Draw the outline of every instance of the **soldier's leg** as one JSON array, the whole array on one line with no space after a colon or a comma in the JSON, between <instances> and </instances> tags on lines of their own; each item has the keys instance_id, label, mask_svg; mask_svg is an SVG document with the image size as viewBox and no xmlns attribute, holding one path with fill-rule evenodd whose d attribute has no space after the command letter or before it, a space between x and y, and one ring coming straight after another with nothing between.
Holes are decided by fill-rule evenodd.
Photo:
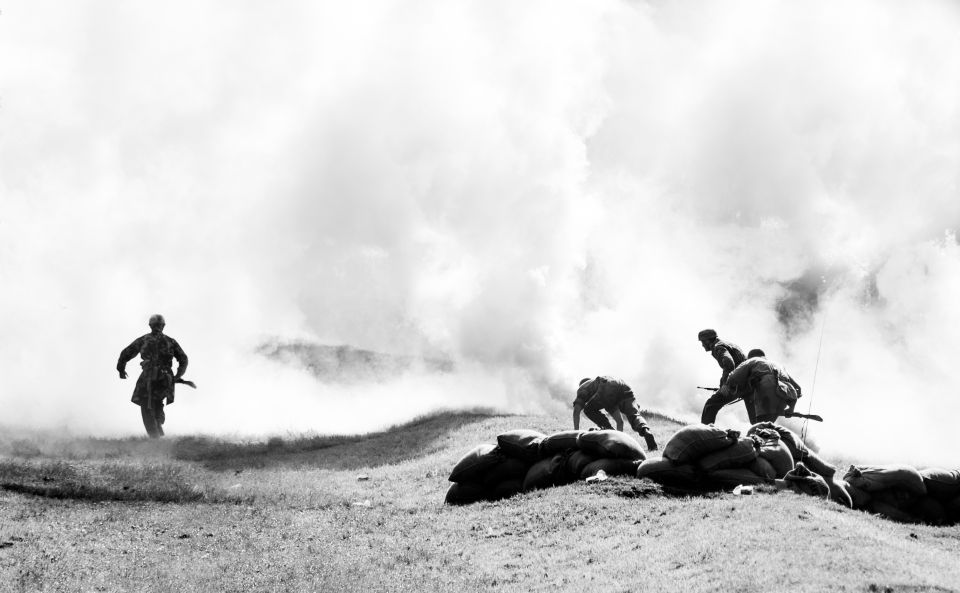
<instances>
[{"instance_id":1,"label":"soldier's leg","mask_svg":"<svg viewBox=\"0 0 960 593\"><path fill-rule=\"evenodd\" d=\"M635 399L631 397L622 401L619 406L620 411L626 416L632 428L645 439L649 451L657 450L658 446L656 441L645 420L640 414L636 404Z\"/></svg>"},{"instance_id":2,"label":"soldier's leg","mask_svg":"<svg viewBox=\"0 0 960 593\"><path fill-rule=\"evenodd\" d=\"M154 402L154 415L156 422L158 436L164 436L163 423L164 425L165 419L164 402L162 399Z\"/></svg>"},{"instance_id":3,"label":"soldier's leg","mask_svg":"<svg viewBox=\"0 0 960 593\"><path fill-rule=\"evenodd\" d=\"M762 422L767 421L774 422L783 412L786 406L784 400L781 399L777 392L777 383L775 377L769 375L762 378L758 383L754 391L753 406L755 417L755 422Z\"/></svg>"},{"instance_id":4,"label":"soldier's leg","mask_svg":"<svg viewBox=\"0 0 960 593\"><path fill-rule=\"evenodd\" d=\"M706 424L714 424L718 413L725 405L738 398L734 393L723 394L718 390L713 393L707 400L704 405L701 417L701 423Z\"/></svg>"},{"instance_id":5,"label":"soldier's leg","mask_svg":"<svg viewBox=\"0 0 960 593\"><path fill-rule=\"evenodd\" d=\"M612 427L609 420L599 407L598 407L589 403L583 409L584 415L602 429L612 429Z\"/></svg>"},{"instance_id":6,"label":"soldier's leg","mask_svg":"<svg viewBox=\"0 0 960 593\"><path fill-rule=\"evenodd\" d=\"M620 402L619 407L620 412L624 415L632 428L639 433L643 434L645 428L647 428L647 424L644 418L640 414L634 398L630 398Z\"/></svg>"},{"instance_id":7,"label":"soldier's leg","mask_svg":"<svg viewBox=\"0 0 960 593\"><path fill-rule=\"evenodd\" d=\"M153 410L144 403L140 405L142 420L147 433L150 438L156 438L161 436L155 415Z\"/></svg>"}]
</instances>

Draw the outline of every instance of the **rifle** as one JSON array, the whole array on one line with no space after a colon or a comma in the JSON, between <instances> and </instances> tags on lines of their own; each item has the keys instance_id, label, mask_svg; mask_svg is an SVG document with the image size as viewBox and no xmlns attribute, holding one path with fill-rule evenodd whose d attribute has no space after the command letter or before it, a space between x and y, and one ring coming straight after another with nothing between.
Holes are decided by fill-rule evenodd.
<instances>
[{"instance_id":1,"label":"rifle","mask_svg":"<svg viewBox=\"0 0 960 593\"><path fill-rule=\"evenodd\" d=\"M822 416L814 414L805 414L794 412L792 413L785 413L783 417L788 418L795 417L807 419L819 422L823 422ZM712 391L718 391L719 387L711 387L697 386L697 389ZM739 398L732 400L724 405L729 405L739 401L743 398Z\"/></svg>"},{"instance_id":2,"label":"rifle","mask_svg":"<svg viewBox=\"0 0 960 593\"><path fill-rule=\"evenodd\" d=\"M192 381L186 380L178 377L174 379L174 383L184 384L189 386L192 388L196 389L196 384Z\"/></svg>"},{"instance_id":3,"label":"rifle","mask_svg":"<svg viewBox=\"0 0 960 593\"><path fill-rule=\"evenodd\" d=\"M793 412L794 413L785 413L784 416L786 418L797 417L812 420L819 422L823 422L823 418L821 416L814 414L805 414Z\"/></svg>"}]
</instances>

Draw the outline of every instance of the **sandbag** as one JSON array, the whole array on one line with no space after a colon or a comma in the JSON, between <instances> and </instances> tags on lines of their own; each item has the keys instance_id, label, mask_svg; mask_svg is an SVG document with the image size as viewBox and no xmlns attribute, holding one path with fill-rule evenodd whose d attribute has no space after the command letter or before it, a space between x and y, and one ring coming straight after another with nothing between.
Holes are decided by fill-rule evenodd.
<instances>
[{"instance_id":1,"label":"sandbag","mask_svg":"<svg viewBox=\"0 0 960 593\"><path fill-rule=\"evenodd\" d=\"M680 464L691 463L708 454L731 446L736 443L739 437L739 432L720 429L713 425L694 424L682 428L672 435L664 447L662 457Z\"/></svg>"},{"instance_id":2,"label":"sandbag","mask_svg":"<svg viewBox=\"0 0 960 593\"><path fill-rule=\"evenodd\" d=\"M854 508L853 501L851 495L848 491L847 486L845 482L832 479L824 478L829 488L831 500L848 508Z\"/></svg>"},{"instance_id":3,"label":"sandbag","mask_svg":"<svg viewBox=\"0 0 960 593\"><path fill-rule=\"evenodd\" d=\"M810 471L803 462L798 462L793 469L784 476L783 480L790 489L796 492L813 496L820 498L828 498L830 494L830 488L825 479L821 476Z\"/></svg>"},{"instance_id":4,"label":"sandbag","mask_svg":"<svg viewBox=\"0 0 960 593\"><path fill-rule=\"evenodd\" d=\"M635 475L639 463L635 460L623 459L605 458L596 460L590 463L583 468L579 475L580 479L585 479L596 474L598 471L603 470L608 476L620 476Z\"/></svg>"},{"instance_id":5,"label":"sandbag","mask_svg":"<svg viewBox=\"0 0 960 593\"><path fill-rule=\"evenodd\" d=\"M487 499L488 494L488 490L478 483L462 482L454 482L448 490L445 499L446 504L456 505L469 504Z\"/></svg>"},{"instance_id":6,"label":"sandbag","mask_svg":"<svg viewBox=\"0 0 960 593\"><path fill-rule=\"evenodd\" d=\"M483 476L481 481L485 487L492 487L499 483L512 480L518 480L522 483L531 464L519 459L510 457L506 457L501 462L487 470Z\"/></svg>"},{"instance_id":7,"label":"sandbag","mask_svg":"<svg viewBox=\"0 0 960 593\"><path fill-rule=\"evenodd\" d=\"M882 502L874 500L870 505L869 510L874 513L882 516L887 519L904 523L914 523L918 520L909 513Z\"/></svg>"},{"instance_id":8,"label":"sandbag","mask_svg":"<svg viewBox=\"0 0 960 593\"><path fill-rule=\"evenodd\" d=\"M709 482L724 488L734 488L739 485L757 485L769 482L766 478L755 473L748 468L740 468L720 469L706 474L705 479Z\"/></svg>"},{"instance_id":9,"label":"sandbag","mask_svg":"<svg viewBox=\"0 0 960 593\"><path fill-rule=\"evenodd\" d=\"M822 459L819 455L808 447L798 435L785 426L772 422L762 422L753 425L747 432L748 435L761 435L765 429L774 431L779 435L780 439L790 450L794 462L803 461L808 469L828 479L833 477L837 469Z\"/></svg>"},{"instance_id":10,"label":"sandbag","mask_svg":"<svg viewBox=\"0 0 960 593\"><path fill-rule=\"evenodd\" d=\"M523 490L528 491L536 489L549 487L554 485L558 476L562 469L565 459L563 455L559 453L541 460L533 464L529 469L523 481Z\"/></svg>"},{"instance_id":11,"label":"sandbag","mask_svg":"<svg viewBox=\"0 0 960 593\"><path fill-rule=\"evenodd\" d=\"M561 457L560 467L554 476L554 485L565 485L576 481L580 479L580 474L571 472L570 464L570 458L577 454L582 452L578 450L567 450L562 453L558 453Z\"/></svg>"},{"instance_id":12,"label":"sandbag","mask_svg":"<svg viewBox=\"0 0 960 593\"><path fill-rule=\"evenodd\" d=\"M783 478L790 471L794 468L794 459L787 444L778 438L776 439L769 439L762 442L758 454L762 458L768 461L774 470L777 478Z\"/></svg>"},{"instance_id":13,"label":"sandbag","mask_svg":"<svg viewBox=\"0 0 960 593\"><path fill-rule=\"evenodd\" d=\"M701 482L699 469L694 464L679 464L664 458L658 459L648 459L641 462L637 467L636 476L640 478L648 478L663 485L681 487L691 487L696 486Z\"/></svg>"},{"instance_id":14,"label":"sandbag","mask_svg":"<svg viewBox=\"0 0 960 593\"><path fill-rule=\"evenodd\" d=\"M929 468L919 471L929 495L939 501L944 502L948 501L960 495L960 470L948 470L937 468Z\"/></svg>"},{"instance_id":15,"label":"sandbag","mask_svg":"<svg viewBox=\"0 0 960 593\"><path fill-rule=\"evenodd\" d=\"M897 487L894 487L883 490L872 492L872 500L881 502L890 506L903 510L905 510L916 502L920 496L906 489Z\"/></svg>"},{"instance_id":16,"label":"sandbag","mask_svg":"<svg viewBox=\"0 0 960 593\"><path fill-rule=\"evenodd\" d=\"M547 435L534 430L524 429L515 429L502 434L497 437L497 442L500 449L506 456L520 459L532 463L540 459L540 455L539 448L542 441Z\"/></svg>"},{"instance_id":17,"label":"sandbag","mask_svg":"<svg viewBox=\"0 0 960 593\"><path fill-rule=\"evenodd\" d=\"M700 469L709 474L718 470L733 468L741 468L751 464L758 456L756 442L751 438L745 437L740 439L733 445L706 455L697 460L697 465Z\"/></svg>"},{"instance_id":18,"label":"sandbag","mask_svg":"<svg viewBox=\"0 0 960 593\"><path fill-rule=\"evenodd\" d=\"M960 523L960 496L959 496L943 504L947 517L949 523Z\"/></svg>"},{"instance_id":19,"label":"sandbag","mask_svg":"<svg viewBox=\"0 0 960 593\"><path fill-rule=\"evenodd\" d=\"M545 457L571 449L578 449L577 441L581 434L586 431L574 430L566 430L549 435L540 442L540 453L541 457Z\"/></svg>"},{"instance_id":20,"label":"sandbag","mask_svg":"<svg viewBox=\"0 0 960 593\"><path fill-rule=\"evenodd\" d=\"M522 491L523 481L522 479L513 479L511 480L506 480L495 485L489 490L489 500L498 500L514 496Z\"/></svg>"},{"instance_id":21,"label":"sandbag","mask_svg":"<svg viewBox=\"0 0 960 593\"><path fill-rule=\"evenodd\" d=\"M754 473L768 480L772 480L777 478L776 472L770 462L763 458L758 456L753 462L746 466L746 469L748 469Z\"/></svg>"},{"instance_id":22,"label":"sandbag","mask_svg":"<svg viewBox=\"0 0 960 593\"><path fill-rule=\"evenodd\" d=\"M808 468L812 471L825 478L830 479L834 477L837 471L835 467L824 460L816 453L809 449L799 459L795 458L794 461L803 461Z\"/></svg>"},{"instance_id":23,"label":"sandbag","mask_svg":"<svg viewBox=\"0 0 960 593\"><path fill-rule=\"evenodd\" d=\"M642 460L646 458L639 442L626 433L616 430L609 429L605 430L588 431L581 434L577 441L579 449L591 454L599 458L607 458L637 460Z\"/></svg>"},{"instance_id":24,"label":"sandbag","mask_svg":"<svg viewBox=\"0 0 960 593\"><path fill-rule=\"evenodd\" d=\"M851 465L843 478L850 484L867 491L873 493L892 488L900 488L919 496L927 495L926 488L922 476L915 468L904 465L860 466Z\"/></svg>"},{"instance_id":25,"label":"sandbag","mask_svg":"<svg viewBox=\"0 0 960 593\"><path fill-rule=\"evenodd\" d=\"M873 500L871 494L866 491L854 486L845 480L840 480L846 491L850 496L853 504L853 508L857 510L868 510L870 507L870 502Z\"/></svg>"},{"instance_id":26,"label":"sandbag","mask_svg":"<svg viewBox=\"0 0 960 593\"><path fill-rule=\"evenodd\" d=\"M480 482L488 471L503 461L504 456L495 445L487 444L477 446L465 455L454 467L449 477L451 482Z\"/></svg>"},{"instance_id":27,"label":"sandbag","mask_svg":"<svg viewBox=\"0 0 960 593\"><path fill-rule=\"evenodd\" d=\"M928 495L920 498L911 506L906 511L921 522L933 525L941 525L948 521L946 509L942 503L933 497Z\"/></svg>"},{"instance_id":28,"label":"sandbag","mask_svg":"<svg viewBox=\"0 0 960 593\"><path fill-rule=\"evenodd\" d=\"M585 467L597 459L596 457L583 451L577 450L572 453L567 459L566 464L566 470L570 475L574 475L579 477Z\"/></svg>"}]
</instances>

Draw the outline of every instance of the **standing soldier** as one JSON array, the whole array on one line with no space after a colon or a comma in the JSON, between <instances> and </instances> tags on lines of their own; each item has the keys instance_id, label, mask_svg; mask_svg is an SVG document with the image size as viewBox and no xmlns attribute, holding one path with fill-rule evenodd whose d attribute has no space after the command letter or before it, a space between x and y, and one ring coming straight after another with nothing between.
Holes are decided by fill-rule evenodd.
<instances>
[{"instance_id":1,"label":"standing soldier","mask_svg":"<svg viewBox=\"0 0 960 593\"><path fill-rule=\"evenodd\" d=\"M175 339L164 334L165 321L162 315L154 314L148 321L151 332L136 339L121 352L117 364L117 370L121 379L126 379L125 365L138 354L140 354L142 371L136 383L131 401L140 406L143 423L149 436L154 439L165 435L162 426L165 420L164 403L171 404L174 400L174 383L179 382L190 384L182 379L188 364L188 358ZM172 369L172 361L175 357L179 366L174 376Z\"/></svg>"},{"instance_id":2,"label":"standing soldier","mask_svg":"<svg viewBox=\"0 0 960 593\"><path fill-rule=\"evenodd\" d=\"M698 338L704 350L711 353L722 369L722 373L719 384L721 388L708 398L703 407L701 419L702 424L713 424L719 411L726 405L735 401L739 397L728 390L724 392L723 388L727 381L729 374L747 358L742 351L736 344L719 339L716 331L712 329L706 329L698 333ZM754 405L752 399L748 396L743 399L751 425L755 423L754 412Z\"/></svg>"},{"instance_id":3,"label":"standing soldier","mask_svg":"<svg viewBox=\"0 0 960 593\"><path fill-rule=\"evenodd\" d=\"M801 394L801 387L789 374L783 366L766 358L762 349L750 350L748 359L733 370L721 390L746 398L750 397L755 407L755 419L751 419L752 423L769 421L774 422L780 416L792 414L796 403Z\"/></svg>"},{"instance_id":4,"label":"standing soldier","mask_svg":"<svg viewBox=\"0 0 960 593\"><path fill-rule=\"evenodd\" d=\"M573 429L579 429L581 411L592 421L603 429L613 429L604 411L608 412L614 419L618 430L622 431L623 425L621 414L625 415L632 428L645 439L648 450L653 451L659 447L644 418L639 414L633 393L630 387L622 381L601 375L593 379L587 378L581 380L573 406Z\"/></svg>"}]
</instances>

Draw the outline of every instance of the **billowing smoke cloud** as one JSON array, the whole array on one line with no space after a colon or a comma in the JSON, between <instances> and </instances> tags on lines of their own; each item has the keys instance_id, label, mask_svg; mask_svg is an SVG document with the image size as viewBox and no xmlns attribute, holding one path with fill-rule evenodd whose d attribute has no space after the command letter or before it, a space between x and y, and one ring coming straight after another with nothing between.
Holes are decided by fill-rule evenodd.
<instances>
[{"instance_id":1,"label":"billowing smoke cloud","mask_svg":"<svg viewBox=\"0 0 960 593\"><path fill-rule=\"evenodd\" d=\"M117 354L158 310L189 354L198 392L182 390L169 415L178 432L363 431L440 407L485 405L516 411L558 410L580 377L602 373L625 377L646 406L692 417L719 371L694 338L710 325L746 348L759 346L786 364L827 422L810 430L827 449L877 460L957 463L943 447L960 406L952 396L960 259L955 233L960 224L960 12L953 3L625 2L383 2L359 5L295 2L260 7L178 2L154 9L50 1L10 6L1 16L0 182L0 316L5 422L97 433L138 432L136 409L126 401L133 386L111 372ZM296 339L454 361L452 373L412 369L388 382L334 384L257 354L260 345Z\"/></svg>"}]
</instances>

